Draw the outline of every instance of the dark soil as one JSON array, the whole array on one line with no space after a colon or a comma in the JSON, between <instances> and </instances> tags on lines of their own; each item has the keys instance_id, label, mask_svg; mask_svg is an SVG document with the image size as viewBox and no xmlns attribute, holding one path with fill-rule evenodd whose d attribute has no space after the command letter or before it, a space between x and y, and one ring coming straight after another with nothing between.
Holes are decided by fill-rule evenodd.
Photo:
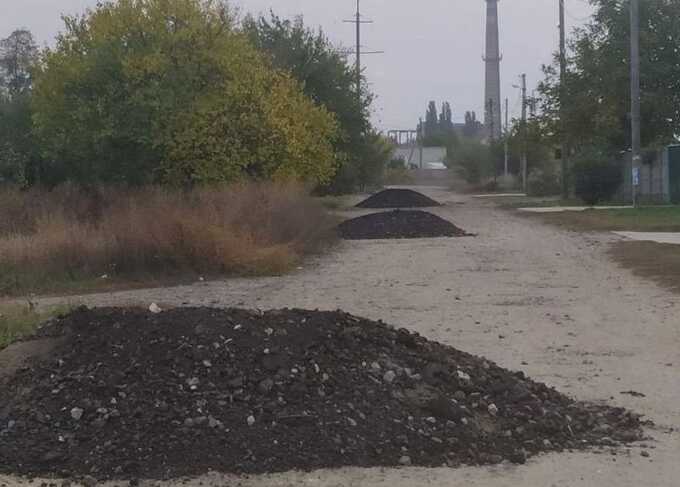
<instances>
[{"instance_id":1,"label":"dark soil","mask_svg":"<svg viewBox=\"0 0 680 487\"><path fill-rule=\"evenodd\" d=\"M387 189L373 195L355 206L361 208L377 209L398 208L437 207L435 206L442 206L434 200L418 192L407 189Z\"/></svg>"},{"instance_id":2,"label":"dark soil","mask_svg":"<svg viewBox=\"0 0 680 487\"><path fill-rule=\"evenodd\" d=\"M394 211L371 214L345 221L339 225L339 232L342 238L351 240L368 239L393 239L416 238L451 237L469 236L466 232L448 221L430 213L413 210L409 211L395 210Z\"/></svg>"},{"instance_id":3,"label":"dark soil","mask_svg":"<svg viewBox=\"0 0 680 487\"><path fill-rule=\"evenodd\" d=\"M338 312L287 310L266 312L181 308L157 314L135 309L80 309L44 327L37 336L65 336L50 361L36 361L13 375L0 391L0 473L129 479L192 476L208 472L255 473L348 466L423 466L496 464L505 460L521 463L537 453L635 441L641 437L639 418L623 409L579 403L517 372L506 371L489 361L428 340L416 334Z\"/></svg>"}]
</instances>

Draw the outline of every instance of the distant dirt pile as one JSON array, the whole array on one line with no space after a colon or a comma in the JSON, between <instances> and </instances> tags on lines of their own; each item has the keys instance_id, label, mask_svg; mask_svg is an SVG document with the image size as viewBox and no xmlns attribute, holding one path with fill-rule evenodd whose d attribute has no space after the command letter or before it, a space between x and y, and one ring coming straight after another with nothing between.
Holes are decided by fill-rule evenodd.
<instances>
[{"instance_id":1,"label":"distant dirt pile","mask_svg":"<svg viewBox=\"0 0 680 487\"><path fill-rule=\"evenodd\" d=\"M448 221L430 213L416 210L395 210L390 212L377 213L363 216L345 221L339 225L339 232L342 238L351 240L370 239L394 239L417 238L452 237L469 236L466 232Z\"/></svg>"},{"instance_id":2,"label":"distant dirt pile","mask_svg":"<svg viewBox=\"0 0 680 487\"><path fill-rule=\"evenodd\" d=\"M49 361L35 361L0 385L0 472L31 475L90 476L100 479L172 478L209 472L257 473L345 466L423 466L495 464L507 460L520 463L536 453L633 441L640 437L640 419L623 409L579 403L546 386L527 379L522 373L505 370L486 360L431 341L418 335L339 312L288 310L264 312L182 308L156 314L135 309L81 309L40 329L37 337L64 337Z\"/></svg>"},{"instance_id":3,"label":"distant dirt pile","mask_svg":"<svg viewBox=\"0 0 680 487\"><path fill-rule=\"evenodd\" d=\"M441 205L434 200L418 192L407 189L387 189L373 195L355 206L361 208L378 209L399 208L437 207Z\"/></svg>"}]
</instances>

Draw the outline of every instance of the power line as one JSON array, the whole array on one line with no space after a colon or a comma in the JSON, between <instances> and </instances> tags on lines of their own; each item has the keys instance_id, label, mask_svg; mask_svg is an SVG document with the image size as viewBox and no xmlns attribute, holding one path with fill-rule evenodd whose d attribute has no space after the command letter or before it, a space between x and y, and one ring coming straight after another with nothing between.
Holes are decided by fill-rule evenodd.
<instances>
[{"instance_id":1,"label":"power line","mask_svg":"<svg viewBox=\"0 0 680 487\"><path fill-rule=\"evenodd\" d=\"M361 36L361 26L364 24L372 24L373 20L362 20L360 9L360 0L357 0L357 8L355 18L351 20L345 20L342 22L355 24L356 30L356 46L354 52L350 52L347 54L354 54L356 58L355 68L357 99L360 106L362 101L361 95L362 93L361 89L362 87L362 72L361 55L380 54L384 53L384 51L362 51Z\"/></svg>"}]
</instances>

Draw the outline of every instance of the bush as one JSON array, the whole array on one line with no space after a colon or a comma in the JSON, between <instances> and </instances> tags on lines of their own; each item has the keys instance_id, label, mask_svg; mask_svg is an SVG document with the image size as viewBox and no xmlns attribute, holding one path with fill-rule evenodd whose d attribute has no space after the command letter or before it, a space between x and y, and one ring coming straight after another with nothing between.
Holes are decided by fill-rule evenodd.
<instances>
[{"instance_id":1,"label":"bush","mask_svg":"<svg viewBox=\"0 0 680 487\"><path fill-rule=\"evenodd\" d=\"M52 179L59 181L72 180L87 184L112 183L144 184L164 182L179 186L250 179L297 178L317 184L329 183L337 171L338 161L334 143L339 134L335 116L303 94L303 86L288 73L273 69L263 53L259 52L238 29L232 13L221 0L128 0L117 2L100 2L82 17L65 17L65 30L58 38L56 47L46 49L35 73L32 107L35 132Z\"/></svg>"},{"instance_id":2,"label":"bush","mask_svg":"<svg viewBox=\"0 0 680 487\"><path fill-rule=\"evenodd\" d=\"M561 192L561 184L559 176L552 169L537 169L532 171L528 178L528 192L529 196L534 196L541 197L559 195Z\"/></svg>"},{"instance_id":3,"label":"bush","mask_svg":"<svg viewBox=\"0 0 680 487\"><path fill-rule=\"evenodd\" d=\"M408 185L414 183L414 178L410 171L404 167L399 168L390 168L386 169L383 179L383 183L386 185Z\"/></svg>"},{"instance_id":4,"label":"bush","mask_svg":"<svg viewBox=\"0 0 680 487\"><path fill-rule=\"evenodd\" d=\"M465 179L466 183L477 184L493 175L493 166L490 148L478 141L465 139L453 149L448 158L448 166L455 168L458 174Z\"/></svg>"},{"instance_id":5,"label":"bush","mask_svg":"<svg viewBox=\"0 0 680 487\"><path fill-rule=\"evenodd\" d=\"M618 190L623 182L623 173L619 164L614 160L601 153L594 151L590 151L579 156L576 160L573 167L573 171L575 190L575 194L588 205L593 206L600 202L611 200Z\"/></svg>"},{"instance_id":6,"label":"bush","mask_svg":"<svg viewBox=\"0 0 680 487\"><path fill-rule=\"evenodd\" d=\"M401 169L406 169L407 164L405 159L402 155L398 157L394 157L389 161L387 165L388 169L396 170Z\"/></svg>"},{"instance_id":7,"label":"bush","mask_svg":"<svg viewBox=\"0 0 680 487\"><path fill-rule=\"evenodd\" d=\"M79 193L73 188L64 188L50 193L36 190L25 192L10 190L0 193L0 201L8 202L13 208L0 223L0 294L15 294L19 292L52 290L48 286L65 287L63 283L97 278L105 274L112 278L214 276L230 273L247 274L279 273L288 269L305 253L316 250L333 236L334 219L327 214L319 202L310 197L302 187L289 184L262 183L237 185L184 192L151 187L133 190L106 188Z\"/></svg>"}]
</instances>

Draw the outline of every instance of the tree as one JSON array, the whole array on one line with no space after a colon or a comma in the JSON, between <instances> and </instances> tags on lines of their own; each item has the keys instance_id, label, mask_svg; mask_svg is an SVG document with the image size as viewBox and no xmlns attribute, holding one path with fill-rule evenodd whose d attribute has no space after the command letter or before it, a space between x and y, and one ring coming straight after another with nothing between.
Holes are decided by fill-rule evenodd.
<instances>
[{"instance_id":1,"label":"tree","mask_svg":"<svg viewBox=\"0 0 680 487\"><path fill-rule=\"evenodd\" d=\"M27 93L30 89L32 80L31 75L31 69L37 59L38 49L31 32L24 29L14 31L8 38L0 40L0 95L12 97Z\"/></svg>"},{"instance_id":2,"label":"tree","mask_svg":"<svg viewBox=\"0 0 680 487\"><path fill-rule=\"evenodd\" d=\"M439 122L439 126L440 132L444 134L448 134L452 133L454 129L453 120L453 115L451 107L449 102L444 102L442 106Z\"/></svg>"},{"instance_id":3,"label":"tree","mask_svg":"<svg viewBox=\"0 0 680 487\"><path fill-rule=\"evenodd\" d=\"M481 129L482 124L477 120L475 111L467 111L465 114L465 122L463 130L463 135L466 137L477 137Z\"/></svg>"},{"instance_id":4,"label":"tree","mask_svg":"<svg viewBox=\"0 0 680 487\"><path fill-rule=\"evenodd\" d=\"M423 131L423 135L425 139L429 139L436 138L439 134L439 120L437 108L435 101L430 101L427 110L424 125Z\"/></svg>"},{"instance_id":5,"label":"tree","mask_svg":"<svg viewBox=\"0 0 680 487\"><path fill-rule=\"evenodd\" d=\"M292 177L323 184L333 177L338 163L333 144L338 129L333 115L304 96L300 84L288 74L271 68L263 57L238 30L229 7L219 0L123 0L102 2L83 16L65 17L65 31L59 36L56 48L46 50L35 78L33 102L35 129L55 180L72 179L81 182L119 182L138 184L158 181L179 185L216 182L247 178Z\"/></svg>"},{"instance_id":6,"label":"tree","mask_svg":"<svg viewBox=\"0 0 680 487\"><path fill-rule=\"evenodd\" d=\"M30 95L32 83L31 72L37 59L38 51L32 35L28 30L16 30L8 37L0 41L0 181L10 182L25 185L35 178L35 170L38 163L38 156L35 142L32 136L32 126L30 106Z\"/></svg>"},{"instance_id":7,"label":"tree","mask_svg":"<svg viewBox=\"0 0 680 487\"><path fill-rule=\"evenodd\" d=\"M419 131L423 137L423 145L427 147L445 147L449 148L456 144L457 135L454 130L452 110L449 102L443 102L441 108L441 112L437 114L437 106L435 102L431 101L428 106L425 121L421 127L419 124Z\"/></svg>"},{"instance_id":8,"label":"tree","mask_svg":"<svg viewBox=\"0 0 680 487\"><path fill-rule=\"evenodd\" d=\"M611 153L623 150L630 146L630 123L628 114L630 109L629 3L615 0L593 0L595 11L592 21L575 32L570 44L572 52L568 60L568 69L565 88L564 123L567 138L571 146L598 146ZM665 0L647 0L640 5L641 33L642 138L644 145L666 144L675 140L680 131L680 54L677 47L680 42L680 2ZM546 77L539 87L543 116L550 128L549 133L556 138L561 136L562 123L560 119L560 86L556 60L553 65L544 68Z\"/></svg>"},{"instance_id":9,"label":"tree","mask_svg":"<svg viewBox=\"0 0 680 487\"><path fill-rule=\"evenodd\" d=\"M336 151L344 156L342 164L333 182L324 189L333 192L347 192L374 182L371 175L380 173L387 161L372 157L366 157L367 144L379 144L371 149L376 154L381 154L381 148L370 122L370 107L374 96L365 89L357 97L355 68L349 64L346 56L332 44L322 30L315 31L305 26L301 17L291 20L282 19L271 12L269 16L247 17L243 23L243 30L254 45L266 53L274 67L288 71L300 82L306 95L335 115L341 133L335 144Z\"/></svg>"}]
</instances>

